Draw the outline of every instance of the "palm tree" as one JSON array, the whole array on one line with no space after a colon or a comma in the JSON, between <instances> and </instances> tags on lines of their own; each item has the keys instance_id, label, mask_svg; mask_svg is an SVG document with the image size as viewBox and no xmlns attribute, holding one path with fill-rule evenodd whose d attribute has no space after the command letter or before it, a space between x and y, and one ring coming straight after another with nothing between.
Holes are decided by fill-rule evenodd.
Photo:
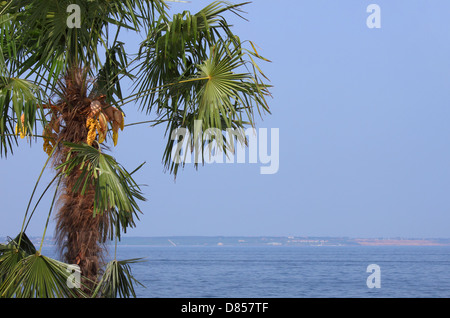
<instances>
[{"instance_id":1,"label":"palm tree","mask_svg":"<svg viewBox=\"0 0 450 318\"><path fill-rule=\"evenodd\" d=\"M266 100L269 86L263 83L264 75L255 61L268 61L257 52L252 42L239 40L222 14L240 15L244 5L215 1L194 15L187 11L169 16L169 8L164 0L69 0L11 0L0 3L0 156L9 157L22 139L42 144L48 156L30 199L19 234L0 247L0 297L135 297L133 284L137 283L131 274L130 264L140 260L114 260L104 265L103 253L107 242L118 241L127 228L134 227L140 211L138 202L146 200L132 176L141 166L130 173L106 152L118 143L118 133L127 127L124 106L133 102L144 115L154 114L155 118L141 122L166 125L167 133L183 127L193 131L194 123L200 120L204 129L215 128L224 133L224 139L216 140L224 152L233 151L233 143L225 141L226 128L242 128L253 125L255 114L270 113ZM26 235L26 229L44 193L55 187L47 224L53 212L55 202L59 202L56 218L56 235L62 262L41 254L42 245L37 249ZM123 30L145 36L136 53L127 51L126 45L117 39ZM54 168L55 174L32 209L32 201L44 170L50 164ZM163 164L175 177L183 163L172 161L170 154L175 141L168 135L166 149L163 155ZM68 286L67 281L73 273L67 270L70 264L77 264L82 278L80 287ZM121 88L125 80L132 82L133 92L123 97ZM204 145L205 141L201 135L191 140L192 146ZM67 20L79 18L80 27L71 27ZM245 144L245 134L237 139ZM42 240L46 234L46 224Z\"/></svg>"}]
</instances>

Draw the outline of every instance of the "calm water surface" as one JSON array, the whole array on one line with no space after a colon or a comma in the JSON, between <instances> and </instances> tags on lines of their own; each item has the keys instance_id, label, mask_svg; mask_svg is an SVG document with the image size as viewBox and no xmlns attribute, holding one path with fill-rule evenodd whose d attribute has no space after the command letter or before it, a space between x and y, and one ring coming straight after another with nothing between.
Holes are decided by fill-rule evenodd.
<instances>
[{"instance_id":1,"label":"calm water surface","mask_svg":"<svg viewBox=\"0 0 450 318\"><path fill-rule=\"evenodd\" d=\"M218 297L231 298L295 298L310 297L314 298L331 297L360 298L385 297L407 298L450 297L450 247L294 247L225 247L185 247L119 246L118 259L145 258L145 262L132 264L132 273L146 287L136 286L137 296L149 298L214 298ZM371 273L365 272L369 264L378 264L381 270L381 288L368 288L366 282Z\"/></svg>"}]
</instances>

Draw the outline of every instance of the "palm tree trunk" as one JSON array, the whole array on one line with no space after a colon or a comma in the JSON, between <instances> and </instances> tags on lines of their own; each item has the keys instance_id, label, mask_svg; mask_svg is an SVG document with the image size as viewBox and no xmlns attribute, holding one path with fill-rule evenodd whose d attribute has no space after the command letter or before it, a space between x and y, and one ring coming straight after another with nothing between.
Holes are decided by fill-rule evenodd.
<instances>
[{"instance_id":1,"label":"palm tree trunk","mask_svg":"<svg viewBox=\"0 0 450 318\"><path fill-rule=\"evenodd\" d=\"M60 252L65 262L78 265L81 270L83 289L88 295L95 286L99 275L104 248L101 243L105 241L102 235L105 225L106 214L94 217L93 212L95 193L92 183L82 194L80 189L73 190L81 174L80 168L74 168L63 180L59 201L60 208L56 216L56 237ZM86 142L88 135L86 124L87 116L90 110L90 101L86 97L88 83L85 70L75 67L70 69L64 79L60 84L60 93L61 99L56 106L59 112L60 122L64 124L58 134L58 140L65 142L78 143ZM55 155L55 167L67 161L68 149L63 145L59 145Z\"/></svg>"},{"instance_id":2,"label":"palm tree trunk","mask_svg":"<svg viewBox=\"0 0 450 318\"><path fill-rule=\"evenodd\" d=\"M95 196L95 191L91 182L82 194L80 189L73 189L81 175L80 167L75 167L63 179L58 203L60 207L56 217L56 230L55 234L61 255L66 263L78 265L81 270L83 289L88 295L95 286L99 275L104 250L105 234L107 227L107 214L94 216L93 212ZM48 108L53 112L52 123L57 123L54 135L58 142L54 157L54 166L57 167L66 162L69 149L61 142L78 143L86 143L90 130L86 125L89 114L92 110L91 105L92 100L88 96L88 89L90 82L87 78L87 68L83 69L77 66L68 69L67 73L59 83L59 100L54 106L49 102ZM99 147L95 143L92 147Z\"/></svg>"},{"instance_id":3,"label":"palm tree trunk","mask_svg":"<svg viewBox=\"0 0 450 318\"><path fill-rule=\"evenodd\" d=\"M61 206L56 216L57 220L56 232L61 254L67 264L75 264L80 267L81 273L84 278L82 282L84 292L90 294L97 281L101 264L104 249L101 245L102 239L100 229L104 221L102 216L93 217L93 206L95 194L93 188L89 189L82 195L79 191L74 192L73 187L80 174L77 168L71 175L67 176L64 182L63 189L59 199Z\"/></svg>"}]
</instances>

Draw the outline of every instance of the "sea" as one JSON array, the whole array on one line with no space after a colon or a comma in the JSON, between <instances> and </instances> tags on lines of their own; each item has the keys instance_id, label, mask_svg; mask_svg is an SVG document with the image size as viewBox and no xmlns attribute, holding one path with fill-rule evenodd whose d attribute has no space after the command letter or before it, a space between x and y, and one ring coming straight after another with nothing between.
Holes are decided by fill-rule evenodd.
<instances>
[{"instance_id":1,"label":"sea","mask_svg":"<svg viewBox=\"0 0 450 318\"><path fill-rule=\"evenodd\" d=\"M450 297L450 246L165 246L126 245L117 247L117 260L142 258L142 262L131 264L132 275L144 286L136 284L135 289L137 298L445 298ZM50 246L47 251L51 254L53 250Z\"/></svg>"}]
</instances>

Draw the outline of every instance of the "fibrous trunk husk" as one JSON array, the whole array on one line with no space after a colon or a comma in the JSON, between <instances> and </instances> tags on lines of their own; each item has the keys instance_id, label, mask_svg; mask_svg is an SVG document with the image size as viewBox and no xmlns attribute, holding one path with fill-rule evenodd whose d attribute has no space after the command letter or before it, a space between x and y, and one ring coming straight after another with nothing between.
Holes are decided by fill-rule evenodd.
<instances>
[{"instance_id":1,"label":"fibrous trunk husk","mask_svg":"<svg viewBox=\"0 0 450 318\"><path fill-rule=\"evenodd\" d=\"M60 252L65 262L78 265L81 270L83 289L89 295L98 280L104 249L101 228L105 228L105 214L94 216L93 211L95 192L91 184L82 195L80 191L74 191L74 186L80 175L80 170L76 168L63 178L58 204L60 208L56 216L56 237ZM86 121L89 115L92 99L87 96L88 81L86 75L86 70L76 67L69 70L64 78L59 84L59 90L60 98L56 105L50 106L59 118L60 130L57 136L59 142L54 155L54 163L55 167L65 162L69 151L61 142L86 143L88 132Z\"/></svg>"}]
</instances>

